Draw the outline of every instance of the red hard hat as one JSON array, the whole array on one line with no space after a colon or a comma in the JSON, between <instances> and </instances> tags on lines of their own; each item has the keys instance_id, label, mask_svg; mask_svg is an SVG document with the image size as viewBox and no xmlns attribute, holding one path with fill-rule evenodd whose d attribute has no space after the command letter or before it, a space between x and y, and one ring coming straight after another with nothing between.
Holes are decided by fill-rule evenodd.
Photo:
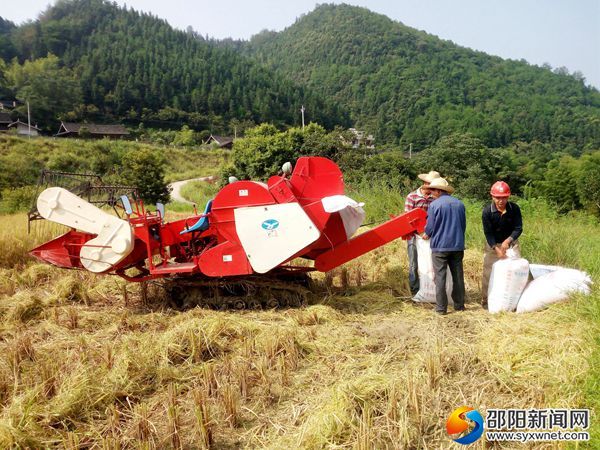
<instances>
[{"instance_id":1,"label":"red hard hat","mask_svg":"<svg viewBox=\"0 0 600 450\"><path fill-rule=\"evenodd\" d=\"M502 181L498 181L492 185L490 192L491 196L496 197L509 197L511 194L510 188L508 184Z\"/></svg>"}]
</instances>

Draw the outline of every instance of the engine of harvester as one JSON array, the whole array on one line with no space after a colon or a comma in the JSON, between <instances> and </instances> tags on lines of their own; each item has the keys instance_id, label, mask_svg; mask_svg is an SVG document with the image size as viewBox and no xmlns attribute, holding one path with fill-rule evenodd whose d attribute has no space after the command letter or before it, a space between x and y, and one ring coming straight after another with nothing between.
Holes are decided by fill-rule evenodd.
<instances>
[{"instance_id":1,"label":"engine of harvester","mask_svg":"<svg viewBox=\"0 0 600 450\"><path fill-rule=\"evenodd\" d=\"M202 213L180 220L165 222L163 206L159 204L155 212L146 211L142 202L133 202L125 195L120 200L125 217L118 217L101 209L66 189L55 186L44 190L37 199L37 212L40 217L69 227L70 231L32 250L30 254L43 261L60 267L83 269L96 273L117 275L133 282L163 279L173 301L180 306L198 305L219 308L271 308L281 306L299 306L305 302L310 280L308 272L316 270L326 272L396 238L407 237L424 229L425 213L419 209L396 217L353 238L365 217L362 205L344 195L344 184L341 171L334 162L322 157L301 157L292 171L288 163L283 175L272 176L266 183L254 181L234 181L225 186L206 205Z\"/></svg>"}]
</instances>

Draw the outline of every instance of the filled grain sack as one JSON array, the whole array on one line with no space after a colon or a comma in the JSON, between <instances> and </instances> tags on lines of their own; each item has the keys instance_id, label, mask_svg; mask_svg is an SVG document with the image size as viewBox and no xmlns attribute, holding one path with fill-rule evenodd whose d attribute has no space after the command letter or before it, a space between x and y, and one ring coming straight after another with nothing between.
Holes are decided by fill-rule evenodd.
<instances>
[{"instance_id":1,"label":"filled grain sack","mask_svg":"<svg viewBox=\"0 0 600 450\"><path fill-rule=\"evenodd\" d=\"M550 265L534 264L530 264L529 266L530 272L532 276L534 279L546 274L557 270L563 268L559 266Z\"/></svg>"},{"instance_id":2,"label":"filled grain sack","mask_svg":"<svg viewBox=\"0 0 600 450\"><path fill-rule=\"evenodd\" d=\"M507 252L507 258L499 260L493 264L490 279L488 291L488 309L490 313L496 313L504 311L514 311L527 284L529 273L529 264L527 260L522 258L518 258L513 250L509 249Z\"/></svg>"},{"instance_id":3,"label":"filled grain sack","mask_svg":"<svg viewBox=\"0 0 600 450\"><path fill-rule=\"evenodd\" d=\"M523 292L517 306L517 313L521 313L535 311L543 308L553 303L565 300L573 293L578 293L589 294L592 281L588 274L579 270L564 268L559 268L540 276L529 283Z\"/></svg>"},{"instance_id":4,"label":"filled grain sack","mask_svg":"<svg viewBox=\"0 0 600 450\"><path fill-rule=\"evenodd\" d=\"M413 298L414 301L421 302L436 303L436 296L432 258L432 254L429 240L425 240L418 236L416 238L418 272L419 276L419 290ZM452 277L449 268L447 268L446 285L446 289L448 300L448 304L452 306L453 302L451 295L453 286L452 281Z\"/></svg>"}]
</instances>

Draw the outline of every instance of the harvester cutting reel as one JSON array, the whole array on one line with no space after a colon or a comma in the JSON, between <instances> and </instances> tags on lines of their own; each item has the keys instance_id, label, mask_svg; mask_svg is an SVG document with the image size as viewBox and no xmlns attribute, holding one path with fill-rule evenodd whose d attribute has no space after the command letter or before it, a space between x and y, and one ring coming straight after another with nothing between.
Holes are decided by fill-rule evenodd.
<instances>
[{"instance_id":1,"label":"harvester cutting reel","mask_svg":"<svg viewBox=\"0 0 600 450\"><path fill-rule=\"evenodd\" d=\"M31 231L31 226L34 221L45 219L40 213L37 206L38 197L41 192L51 187L60 187L65 189L91 204L101 208L109 206L117 217L124 217L124 209L120 201L122 195L134 199L138 198L137 188L124 185L109 185L105 184L100 176L92 173L75 173L43 169L40 174L30 209L28 212L28 231Z\"/></svg>"}]
</instances>

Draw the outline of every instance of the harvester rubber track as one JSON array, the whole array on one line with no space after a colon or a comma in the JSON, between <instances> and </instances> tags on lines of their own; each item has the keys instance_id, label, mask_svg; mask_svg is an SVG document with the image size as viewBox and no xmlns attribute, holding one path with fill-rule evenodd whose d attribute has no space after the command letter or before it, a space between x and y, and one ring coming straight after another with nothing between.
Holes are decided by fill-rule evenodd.
<instances>
[{"instance_id":1,"label":"harvester rubber track","mask_svg":"<svg viewBox=\"0 0 600 450\"><path fill-rule=\"evenodd\" d=\"M296 308L306 305L311 291L310 287L311 281L307 274L296 274L292 277L255 276L235 278L222 278L214 280L200 279L176 279L168 281L166 287L172 306L183 310L198 307L220 310L232 309L236 310L251 309L256 310L292 307Z\"/></svg>"}]
</instances>

